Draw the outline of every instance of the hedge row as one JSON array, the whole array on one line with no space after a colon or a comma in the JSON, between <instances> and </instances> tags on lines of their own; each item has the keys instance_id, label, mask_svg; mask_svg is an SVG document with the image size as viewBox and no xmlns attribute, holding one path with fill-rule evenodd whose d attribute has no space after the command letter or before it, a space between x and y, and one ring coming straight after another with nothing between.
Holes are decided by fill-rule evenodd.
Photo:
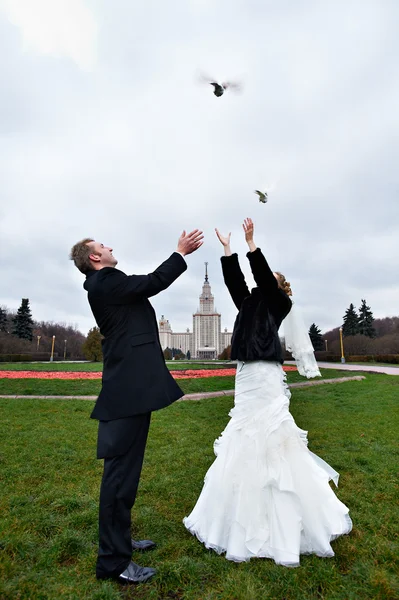
<instances>
[{"instance_id":1,"label":"hedge row","mask_svg":"<svg viewBox=\"0 0 399 600\"><path fill-rule=\"evenodd\" d=\"M50 352L44 352L42 353L35 353L29 354L25 353L13 354L0 354L0 362L24 362L41 361L43 362L50 361ZM81 356L67 356L67 361L78 361L85 360L85 358ZM59 355L58 353L54 353L53 360L56 361L63 361L63 355Z\"/></svg>"},{"instance_id":2,"label":"hedge row","mask_svg":"<svg viewBox=\"0 0 399 600\"><path fill-rule=\"evenodd\" d=\"M41 353L35 353L29 354L25 353L13 354L0 354L0 362L20 362L43 361L49 361L50 357L50 353L46 352ZM62 358L58 356L58 354L54 352L54 360L61 360Z\"/></svg>"},{"instance_id":3,"label":"hedge row","mask_svg":"<svg viewBox=\"0 0 399 600\"><path fill-rule=\"evenodd\" d=\"M348 357L347 362L376 362L394 364L399 364L399 354L381 354L377 355L353 355Z\"/></svg>"}]
</instances>

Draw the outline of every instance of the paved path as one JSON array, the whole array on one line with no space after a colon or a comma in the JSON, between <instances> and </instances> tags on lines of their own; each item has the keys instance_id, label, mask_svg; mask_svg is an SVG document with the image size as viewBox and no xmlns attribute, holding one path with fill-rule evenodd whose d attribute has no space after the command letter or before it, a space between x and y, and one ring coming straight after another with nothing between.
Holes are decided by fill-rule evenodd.
<instances>
[{"instance_id":1,"label":"paved path","mask_svg":"<svg viewBox=\"0 0 399 600\"><path fill-rule=\"evenodd\" d=\"M56 399L71 400L86 400L93 401L97 399L97 396L77 396L55 395L0 395L0 399L47 399L52 400ZM347 377L328 379L315 379L311 381L306 381L289 384L290 388L314 386L326 384L331 384L342 383L350 381L360 381L366 378L363 376L350 376L352 377ZM223 391L219 391L187 394L177 401L194 400L198 400L207 398L211 398L223 396L234 396L234 390L225 390Z\"/></svg>"},{"instance_id":2,"label":"paved path","mask_svg":"<svg viewBox=\"0 0 399 600\"><path fill-rule=\"evenodd\" d=\"M319 368L333 369L337 369L349 371L353 371L374 372L386 374L399 376L399 367L392 366L392 367L376 365L368 365L367 363L361 364L363 365L348 363L340 363L318 362ZM290 364L295 364L295 361L284 361Z\"/></svg>"}]
</instances>

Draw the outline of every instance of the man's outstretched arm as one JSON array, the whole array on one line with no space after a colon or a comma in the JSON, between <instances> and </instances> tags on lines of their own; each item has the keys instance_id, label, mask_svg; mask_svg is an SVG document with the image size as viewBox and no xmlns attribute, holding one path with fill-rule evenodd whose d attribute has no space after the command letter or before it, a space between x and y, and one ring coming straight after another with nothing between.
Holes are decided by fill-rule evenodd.
<instances>
[{"instance_id":1,"label":"man's outstretched arm","mask_svg":"<svg viewBox=\"0 0 399 600\"><path fill-rule=\"evenodd\" d=\"M203 233L197 229L186 235L185 230L179 238L176 251L153 272L147 275L134 275L128 276L117 270L113 271L107 270L106 276L107 282L107 295L110 295L111 301L120 304L130 303L140 297L150 297L155 295L167 288L188 268L183 257L197 250L203 243Z\"/></svg>"}]
</instances>

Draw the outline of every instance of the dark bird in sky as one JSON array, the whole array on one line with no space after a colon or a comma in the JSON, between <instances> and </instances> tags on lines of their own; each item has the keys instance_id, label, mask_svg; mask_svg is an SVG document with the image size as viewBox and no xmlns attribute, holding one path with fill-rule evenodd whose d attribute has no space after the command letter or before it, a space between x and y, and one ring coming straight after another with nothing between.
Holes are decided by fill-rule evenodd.
<instances>
[{"instance_id":1,"label":"dark bird in sky","mask_svg":"<svg viewBox=\"0 0 399 600\"><path fill-rule=\"evenodd\" d=\"M215 81L215 79L207 77L208 76L201 75L201 81L209 84L214 87L214 92L213 92L216 97L221 97L227 89L231 89L233 91L237 92L241 90L241 85L237 82L229 82L219 83Z\"/></svg>"},{"instance_id":2,"label":"dark bird in sky","mask_svg":"<svg viewBox=\"0 0 399 600\"><path fill-rule=\"evenodd\" d=\"M266 203L268 199L268 195L267 192L262 192L258 190L255 190L255 192L258 196L259 198L259 202Z\"/></svg>"},{"instance_id":3,"label":"dark bird in sky","mask_svg":"<svg viewBox=\"0 0 399 600\"><path fill-rule=\"evenodd\" d=\"M209 81L210 85L214 86L214 92L215 96L219 97L223 95L225 90L225 86L217 83L218 82L210 82Z\"/></svg>"},{"instance_id":4,"label":"dark bird in sky","mask_svg":"<svg viewBox=\"0 0 399 600\"><path fill-rule=\"evenodd\" d=\"M231 89L235 91L239 91L241 88L240 84L236 82L225 82L221 84L220 84L216 82L210 82L209 81L210 85L214 86L214 92L215 96L219 97L222 96L227 89Z\"/></svg>"}]
</instances>

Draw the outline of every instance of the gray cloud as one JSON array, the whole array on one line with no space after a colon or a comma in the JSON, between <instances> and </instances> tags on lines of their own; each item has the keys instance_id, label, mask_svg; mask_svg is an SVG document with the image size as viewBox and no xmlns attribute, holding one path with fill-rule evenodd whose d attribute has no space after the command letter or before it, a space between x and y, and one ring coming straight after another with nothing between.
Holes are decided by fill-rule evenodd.
<instances>
[{"instance_id":1,"label":"gray cloud","mask_svg":"<svg viewBox=\"0 0 399 600\"><path fill-rule=\"evenodd\" d=\"M182 229L203 228L207 240L199 252L187 258L189 269L170 289L152 300L158 315L165 314L176 331L191 326L203 280L203 261L209 261L210 279L223 325L231 328L236 314L223 283L220 266L221 247L214 235L214 226L232 234L233 249L238 251L248 282L252 284L241 227L243 217L252 216L256 226L256 240L274 268L286 273L309 324L314 321L324 330L339 325L348 305L365 297L378 317L399 314L398 249L399 226L398 123L399 84L396 74L399 45L395 28L399 15L399 7L391 1L307 3L176 1L166 3L100 2L90 7L98 28L92 70L82 68L75 56L46 54L24 46L23 29L11 23L0 7L0 70L2 85L0 120L0 177L2 193L0 228L2 291L1 303L17 309L22 297L30 297L34 318L72 322L85 331L94 324L81 286L84 279L67 259L71 244L89 234L113 246L121 269L136 273L150 272L174 250ZM200 69L216 77L243 78L243 93L215 98L210 87L198 85L196 75ZM252 189L276 182L267 205L259 205Z\"/></svg>"}]
</instances>

